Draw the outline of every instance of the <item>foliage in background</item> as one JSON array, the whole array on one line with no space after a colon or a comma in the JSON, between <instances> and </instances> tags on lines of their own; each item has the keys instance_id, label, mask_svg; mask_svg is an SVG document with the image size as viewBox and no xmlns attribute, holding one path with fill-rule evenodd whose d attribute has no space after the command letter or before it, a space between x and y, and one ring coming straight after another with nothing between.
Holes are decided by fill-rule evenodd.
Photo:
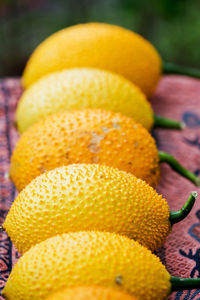
<instances>
[{"instance_id":1,"label":"foliage in background","mask_svg":"<svg viewBox=\"0 0 200 300\"><path fill-rule=\"evenodd\" d=\"M152 42L165 60L179 63L196 67L200 67L199 53L200 43L200 0L194 0L107 0L4 0L0 0L0 76L11 76L20 75L24 67L26 60L35 47L50 34L64 27L74 24L91 21L97 21L118 24L135 31L141 34Z\"/></svg>"}]
</instances>

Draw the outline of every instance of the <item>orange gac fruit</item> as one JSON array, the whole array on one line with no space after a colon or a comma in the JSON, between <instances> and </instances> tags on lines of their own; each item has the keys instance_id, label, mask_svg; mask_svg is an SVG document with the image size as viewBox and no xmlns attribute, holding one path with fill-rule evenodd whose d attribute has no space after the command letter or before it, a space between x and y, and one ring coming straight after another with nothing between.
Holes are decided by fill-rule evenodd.
<instances>
[{"instance_id":1,"label":"orange gac fruit","mask_svg":"<svg viewBox=\"0 0 200 300\"><path fill-rule=\"evenodd\" d=\"M48 117L31 126L20 138L13 153L11 160L10 175L18 190L21 190L34 178L44 172L60 166L67 165L74 163L96 163L111 166L131 173L144 180L152 186L156 186L159 180L160 173L158 153L155 142L147 130L137 123L131 118L110 111L86 109L81 111L63 112Z\"/></svg>"}]
</instances>

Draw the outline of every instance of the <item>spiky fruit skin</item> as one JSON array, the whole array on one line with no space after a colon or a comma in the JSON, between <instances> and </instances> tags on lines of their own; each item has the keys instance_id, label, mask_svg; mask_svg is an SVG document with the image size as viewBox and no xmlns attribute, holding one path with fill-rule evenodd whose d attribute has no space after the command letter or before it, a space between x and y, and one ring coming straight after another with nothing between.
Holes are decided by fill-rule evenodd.
<instances>
[{"instance_id":1,"label":"spiky fruit skin","mask_svg":"<svg viewBox=\"0 0 200 300\"><path fill-rule=\"evenodd\" d=\"M31 126L20 138L13 153L11 160L10 175L18 190L21 190L37 176L44 172L60 166L76 163L96 163L111 166L129 172L142 179L154 187L158 183L160 174L158 152L154 140L146 129L132 119L117 113L109 111L97 110L92 110L88 110L69 112L62 112L48 117Z\"/></svg>"},{"instance_id":2,"label":"spiky fruit skin","mask_svg":"<svg viewBox=\"0 0 200 300\"><path fill-rule=\"evenodd\" d=\"M167 202L151 187L143 181L130 174L110 167L93 164L80 164L58 168L41 175L32 181L18 196L15 200L7 216L3 226L20 253L24 253L32 246L48 238L62 233L85 230L95 230L120 233L136 240L153 251L162 245L171 228L169 221L169 210Z\"/></svg>"},{"instance_id":3,"label":"spiky fruit skin","mask_svg":"<svg viewBox=\"0 0 200 300\"><path fill-rule=\"evenodd\" d=\"M78 232L65 234L48 239L33 247L20 258L14 267L3 291L3 295L9 300L42 300L50 294L63 288L68 287L84 285L97 285L114 288L118 288L127 292L135 296L140 300L160 300L165 299L170 292L171 285L170 280L170 275L160 261L158 257L153 254L149 250L133 240L122 236L111 233L95 232Z\"/></svg>"},{"instance_id":4,"label":"spiky fruit skin","mask_svg":"<svg viewBox=\"0 0 200 300\"><path fill-rule=\"evenodd\" d=\"M92 67L111 71L122 75L140 87L147 96L151 96L157 84L161 74L161 59L157 51L149 42L139 35L131 31L115 25L99 23L88 23L72 26L57 32L49 37L38 46L33 53L28 62L25 69L22 80L23 86L26 88L40 78L49 73L65 69L77 67Z\"/></svg>"},{"instance_id":5,"label":"spiky fruit skin","mask_svg":"<svg viewBox=\"0 0 200 300\"><path fill-rule=\"evenodd\" d=\"M47 300L137 300L136 298L124 292L112 288L108 288L97 286L84 286L80 287L76 287L68 288L58 292L47 298Z\"/></svg>"},{"instance_id":6,"label":"spiky fruit skin","mask_svg":"<svg viewBox=\"0 0 200 300\"><path fill-rule=\"evenodd\" d=\"M135 121L142 124L147 130L151 130L154 122L152 109L144 94L131 82L119 75L101 70L79 68L61 71L45 76L25 91L20 100L17 109L16 118L18 129L21 133L25 131L32 124L48 115L62 111L67 110L89 108L99 108L121 113L130 117L134 118Z\"/></svg>"}]
</instances>

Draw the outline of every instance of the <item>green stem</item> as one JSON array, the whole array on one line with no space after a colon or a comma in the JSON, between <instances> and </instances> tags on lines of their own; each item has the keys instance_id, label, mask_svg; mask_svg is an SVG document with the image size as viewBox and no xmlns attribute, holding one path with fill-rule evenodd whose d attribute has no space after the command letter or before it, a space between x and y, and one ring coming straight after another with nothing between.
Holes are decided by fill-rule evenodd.
<instances>
[{"instance_id":1,"label":"green stem","mask_svg":"<svg viewBox=\"0 0 200 300\"><path fill-rule=\"evenodd\" d=\"M159 151L159 157L160 163L168 163L171 167L174 170L182 176L186 178L192 182L197 186L200 187L200 178L199 178L194 174L188 170L183 167L173 156L167 153Z\"/></svg>"},{"instance_id":2,"label":"green stem","mask_svg":"<svg viewBox=\"0 0 200 300\"><path fill-rule=\"evenodd\" d=\"M200 289L200 278L183 278L179 277L171 276L171 280L170 278L171 284L171 289L172 293L174 291L185 290Z\"/></svg>"},{"instance_id":3,"label":"green stem","mask_svg":"<svg viewBox=\"0 0 200 300\"><path fill-rule=\"evenodd\" d=\"M170 214L170 218L169 218L171 225L172 225L181 221L189 214L193 207L196 199L198 195L199 194L195 191L191 193L188 199L181 209L177 211L171 211Z\"/></svg>"},{"instance_id":4,"label":"green stem","mask_svg":"<svg viewBox=\"0 0 200 300\"><path fill-rule=\"evenodd\" d=\"M158 115L154 114L154 127L164 128L168 128L182 130L184 127L184 123L171 119L166 118Z\"/></svg>"},{"instance_id":5,"label":"green stem","mask_svg":"<svg viewBox=\"0 0 200 300\"><path fill-rule=\"evenodd\" d=\"M163 73L166 74L177 74L184 75L197 78L200 78L200 70L193 68L183 66L172 63L167 62L163 62Z\"/></svg>"}]
</instances>

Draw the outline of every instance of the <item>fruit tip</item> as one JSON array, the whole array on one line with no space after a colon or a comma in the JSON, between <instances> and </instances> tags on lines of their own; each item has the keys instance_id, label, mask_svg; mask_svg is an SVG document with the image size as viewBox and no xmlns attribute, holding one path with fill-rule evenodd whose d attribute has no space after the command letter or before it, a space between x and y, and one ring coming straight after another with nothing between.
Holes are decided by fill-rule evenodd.
<instances>
[{"instance_id":1,"label":"fruit tip","mask_svg":"<svg viewBox=\"0 0 200 300\"><path fill-rule=\"evenodd\" d=\"M192 191L191 194L195 199L198 197L198 192L196 191Z\"/></svg>"}]
</instances>

